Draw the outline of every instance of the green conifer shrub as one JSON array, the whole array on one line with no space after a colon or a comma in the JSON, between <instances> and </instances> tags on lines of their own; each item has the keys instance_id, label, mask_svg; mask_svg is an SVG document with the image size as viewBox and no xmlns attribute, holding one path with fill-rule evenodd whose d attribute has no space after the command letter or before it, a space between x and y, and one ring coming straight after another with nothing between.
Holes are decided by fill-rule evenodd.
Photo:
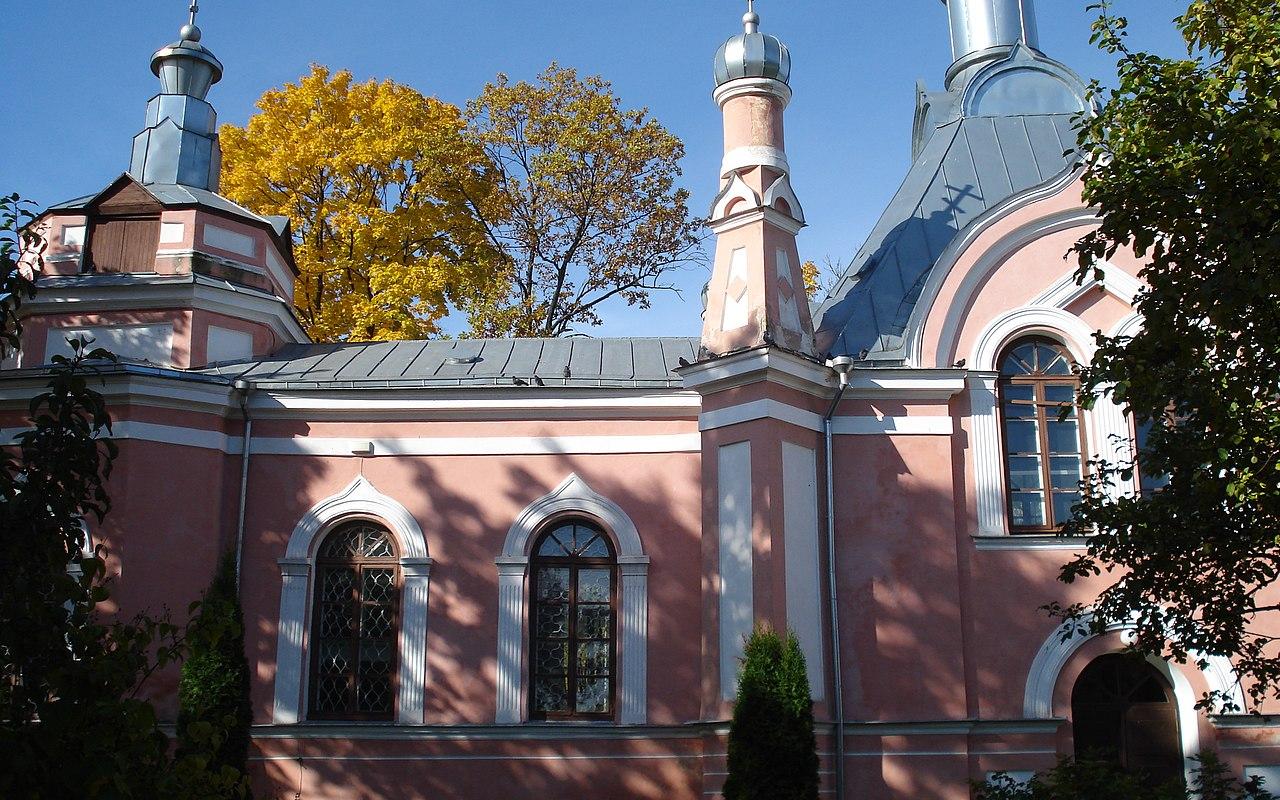
<instances>
[{"instance_id":1,"label":"green conifer shrub","mask_svg":"<svg viewBox=\"0 0 1280 800\"><path fill-rule=\"evenodd\" d=\"M793 632L784 640L771 630L758 627L747 640L728 744L728 776L723 791L725 800L816 800L818 796L818 766L811 700L804 656Z\"/></svg>"},{"instance_id":2,"label":"green conifer shrub","mask_svg":"<svg viewBox=\"0 0 1280 800\"><path fill-rule=\"evenodd\" d=\"M251 718L249 669L244 650L243 615L237 592L234 554L229 552L222 559L215 577L191 626L191 654L182 664L179 692L178 742L180 752L204 754L209 760L209 768L214 772L230 767L243 775L246 766Z\"/></svg>"}]
</instances>

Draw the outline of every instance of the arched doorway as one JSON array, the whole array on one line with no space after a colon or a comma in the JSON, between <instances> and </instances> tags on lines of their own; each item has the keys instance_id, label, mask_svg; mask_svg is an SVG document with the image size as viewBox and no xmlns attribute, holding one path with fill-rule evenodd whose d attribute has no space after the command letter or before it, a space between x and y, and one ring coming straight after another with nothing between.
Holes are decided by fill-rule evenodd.
<instances>
[{"instance_id":1,"label":"arched doorway","mask_svg":"<svg viewBox=\"0 0 1280 800\"><path fill-rule=\"evenodd\" d=\"M1072 714L1075 754L1078 759L1101 759L1115 762L1127 772L1145 776L1151 786L1184 780L1184 763L1173 687L1155 666L1138 656L1115 653L1101 656L1090 663L1079 676L1072 691Z\"/></svg>"}]
</instances>

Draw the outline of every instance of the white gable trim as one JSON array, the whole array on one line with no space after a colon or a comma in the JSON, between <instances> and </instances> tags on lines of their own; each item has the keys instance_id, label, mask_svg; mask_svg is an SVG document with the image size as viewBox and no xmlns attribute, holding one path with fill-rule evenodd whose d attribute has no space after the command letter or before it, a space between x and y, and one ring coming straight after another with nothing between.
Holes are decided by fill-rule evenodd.
<instances>
[{"instance_id":1,"label":"white gable trim","mask_svg":"<svg viewBox=\"0 0 1280 800\"><path fill-rule=\"evenodd\" d=\"M730 206L736 201L743 201L744 207L739 211L746 211L759 209L761 205L760 197L752 188L745 183L739 175L734 174L725 190L717 200L711 214L711 219L718 220L725 217Z\"/></svg>"},{"instance_id":2,"label":"white gable trim","mask_svg":"<svg viewBox=\"0 0 1280 800\"><path fill-rule=\"evenodd\" d=\"M612 501L594 491L581 477L571 473L551 492L530 504L519 514L508 531L501 555L496 559L499 588L496 719L498 724L518 724L527 717L525 675L526 645L525 621L527 575L533 538L549 518L564 513L581 513L598 519L613 536L617 548L621 586L619 616L619 672L618 713L621 724L644 724L647 720L647 581L648 563L637 528L627 514Z\"/></svg>"},{"instance_id":3,"label":"white gable trim","mask_svg":"<svg viewBox=\"0 0 1280 800\"><path fill-rule=\"evenodd\" d=\"M287 545L285 558L279 560L283 581L277 642L277 665L273 719L274 724L295 724L305 717L308 656L304 644L313 590L311 582L315 553L324 533L340 522L364 517L387 525L399 544L402 579L401 616L398 646L398 685L396 723L420 726L424 720L426 673L427 605L431 562L424 534L414 517L397 501L381 493L363 476L359 476L340 492L315 504L297 523Z\"/></svg>"}]
</instances>

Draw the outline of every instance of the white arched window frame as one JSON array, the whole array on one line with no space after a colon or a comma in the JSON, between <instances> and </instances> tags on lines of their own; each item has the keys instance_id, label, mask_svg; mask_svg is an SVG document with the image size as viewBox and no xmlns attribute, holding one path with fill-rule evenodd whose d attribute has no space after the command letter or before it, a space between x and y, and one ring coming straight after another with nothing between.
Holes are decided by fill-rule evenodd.
<instances>
[{"instance_id":1,"label":"white arched window frame","mask_svg":"<svg viewBox=\"0 0 1280 800\"><path fill-rule=\"evenodd\" d=\"M537 535L548 521L571 513L599 521L615 543L621 587L618 627L620 644L618 702L618 721L622 724L644 724L647 720L647 595L649 558L645 555L636 526L619 506L596 492L580 477L571 474L553 491L524 508L509 530L500 556L495 560L498 572L498 628L496 722L500 724L519 724L527 719L527 646L526 617L530 552Z\"/></svg>"},{"instance_id":2,"label":"white arched window frame","mask_svg":"<svg viewBox=\"0 0 1280 800\"><path fill-rule=\"evenodd\" d=\"M315 504L296 525L288 541L285 557L279 560L283 582L279 618L273 723L294 724L305 718L309 659L304 645L314 591L312 583L316 553L324 536L338 524L364 518L385 526L395 538L398 546L402 583L397 675L398 679L395 724L422 725L424 717L428 588L431 562L423 532L414 517L399 502L379 492L366 478L359 476L342 491Z\"/></svg>"},{"instance_id":3,"label":"white arched window frame","mask_svg":"<svg viewBox=\"0 0 1280 800\"><path fill-rule=\"evenodd\" d=\"M969 357L972 368L967 380L970 393L975 471L974 480L977 503L978 536L1009 536L1007 488L1005 484L1004 447L1000 421L997 386L999 377L997 360L1008 345L1023 337L1041 335L1061 342L1079 363L1088 364L1094 356L1093 332L1082 320L1061 308L1044 305L1033 305L1009 311L990 322L979 336ZM1123 408L1105 398L1083 415L1089 452L1088 459L1126 460L1131 457L1131 429ZM1112 493L1131 492L1132 485L1111 485Z\"/></svg>"},{"instance_id":4,"label":"white arched window frame","mask_svg":"<svg viewBox=\"0 0 1280 800\"><path fill-rule=\"evenodd\" d=\"M1029 719L1060 719L1066 717L1065 709L1054 709L1055 691L1063 669L1071 658L1096 636L1072 635L1073 628L1065 624L1049 634L1038 651L1029 671L1024 696L1024 718ZM1193 757L1200 753L1199 725L1196 694L1185 676L1177 666L1155 656L1148 656L1147 660L1169 680L1174 689L1182 747L1189 777ZM1189 663L1204 662L1202 673L1210 690L1230 700L1239 710L1244 708L1243 691L1230 660L1223 656L1209 656L1194 650L1188 653ZM1130 622L1116 622L1107 626L1101 635L1116 633L1121 635L1112 652L1120 652L1130 641L1135 628ZM1086 627L1093 619L1087 615L1081 621Z\"/></svg>"}]
</instances>

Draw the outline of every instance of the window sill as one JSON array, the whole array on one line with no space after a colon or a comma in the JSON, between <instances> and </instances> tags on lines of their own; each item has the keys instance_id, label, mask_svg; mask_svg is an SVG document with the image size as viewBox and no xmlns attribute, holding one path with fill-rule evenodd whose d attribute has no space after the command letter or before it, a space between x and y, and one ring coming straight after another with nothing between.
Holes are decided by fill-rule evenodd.
<instances>
[{"instance_id":1,"label":"window sill","mask_svg":"<svg viewBox=\"0 0 1280 800\"><path fill-rule=\"evenodd\" d=\"M1032 535L1024 534L1010 535L975 535L971 537L977 550L986 551L1014 550L1019 551L1036 550L1076 551L1084 549L1089 537L1068 537L1051 534Z\"/></svg>"}]
</instances>

